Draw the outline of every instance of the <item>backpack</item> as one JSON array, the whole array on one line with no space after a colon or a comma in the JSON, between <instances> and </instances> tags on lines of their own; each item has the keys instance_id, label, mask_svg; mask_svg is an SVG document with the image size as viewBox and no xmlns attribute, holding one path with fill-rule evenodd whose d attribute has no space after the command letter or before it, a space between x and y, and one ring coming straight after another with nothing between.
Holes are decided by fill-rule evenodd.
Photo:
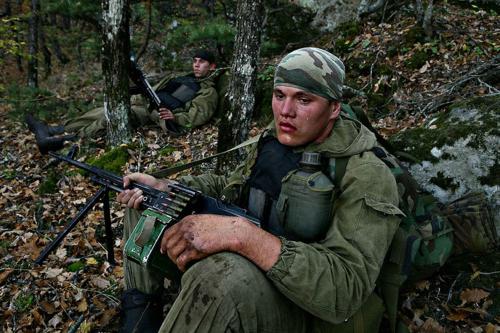
<instances>
[{"instance_id":1,"label":"backpack","mask_svg":"<svg viewBox=\"0 0 500 333\"><path fill-rule=\"evenodd\" d=\"M376 131L370 124L368 119L361 109L353 108L346 104L342 104L342 110L345 116L352 119L358 120L375 134L380 145L375 147L371 151L388 166L395 178L398 187L399 197L399 207L406 215L401 221L393 239L381 270L377 284L378 292L385 304L391 331L395 332L397 327L398 331L407 331L406 327L397 321L399 293L402 286L429 277L441 268L450 256L469 252L482 253L494 251L500 246L500 242L494 223L493 215L483 193L470 193L446 205L442 205L433 196L422 189L408 171L396 157L388 151L391 147ZM334 164L330 161L327 165L334 170L327 170L335 185L339 186L346 169L349 157L336 158ZM405 156L408 160L412 160L411 156Z\"/></svg>"},{"instance_id":2,"label":"backpack","mask_svg":"<svg viewBox=\"0 0 500 333\"><path fill-rule=\"evenodd\" d=\"M437 201L433 196L423 191L399 160L387 151L383 146L379 145L370 150L387 165L394 176L398 187L399 197L399 207L406 216L402 219L394 237L388 252L377 283L379 294L384 301L392 332L395 332L399 293L400 289L405 282L416 281L428 277L437 271L453 253L453 228L443 216ZM328 173L336 186L339 186L346 171L349 157L335 158L335 162L329 161ZM342 111L348 118L359 119L349 105L342 104Z\"/></svg>"}]
</instances>

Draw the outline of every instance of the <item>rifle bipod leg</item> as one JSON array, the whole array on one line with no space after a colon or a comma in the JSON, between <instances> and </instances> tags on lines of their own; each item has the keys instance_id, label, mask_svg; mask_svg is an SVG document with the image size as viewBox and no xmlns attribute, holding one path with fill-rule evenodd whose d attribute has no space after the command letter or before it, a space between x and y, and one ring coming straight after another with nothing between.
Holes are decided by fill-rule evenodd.
<instances>
[{"instance_id":1,"label":"rifle bipod leg","mask_svg":"<svg viewBox=\"0 0 500 333\"><path fill-rule=\"evenodd\" d=\"M107 251L108 257L108 261L111 265L115 266L114 254L113 233L111 225L110 205L109 202L109 190L106 186L105 191L102 198L104 215L105 222L106 242Z\"/></svg>"},{"instance_id":2,"label":"rifle bipod leg","mask_svg":"<svg viewBox=\"0 0 500 333\"><path fill-rule=\"evenodd\" d=\"M91 197L73 219L57 236L51 243L47 245L35 261L35 264L41 265L47 257L62 241L77 224L81 220L82 220L101 198L104 202L105 227L107 240L106 241L108 249L108 259L111 265L115 265L112 244L112 236L109 203L109 190L107 187L103 186L98 192Z\"/></svg>"}]
</instances>

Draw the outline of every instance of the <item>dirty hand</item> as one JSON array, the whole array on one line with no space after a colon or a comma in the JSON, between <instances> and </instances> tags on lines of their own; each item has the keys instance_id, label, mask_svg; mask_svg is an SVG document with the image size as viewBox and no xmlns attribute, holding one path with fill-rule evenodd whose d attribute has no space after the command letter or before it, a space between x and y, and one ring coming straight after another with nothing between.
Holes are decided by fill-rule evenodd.
<instances>
[{"instance_id":1,"label":"dirty hand","mask_svg":"<svg viewBox=\"0 0 500 333\"><path fill-rule=\"evenodd\" d=\"M165 108L163 107L159 109L159 117L164 120L175 120L175 117L173 113L167 108Z\"/></svg>"},{"instance_id":2,"label":"dirty hand","mask_svg":"<svg viewBox=\"0 0 500 333\"><path fill-rule=\"evenodd\" d=\"M123 177L123 185L125 189L133 182L137 183L141 183L149 186L161 191L168 191L168 184L172 182L168 180L158 179L152 176L142 173L133 173ZM143 192L139 189L136 188L132 189L126 189L118 194L116 200L121 203L127 205L127 207L132 208L138 209L143 201Z\"/></svg>"},{"instance_id":3,"label":"dirty hand","mask_svg":"<svg viewBox=\"0 0 500 333\"><path fill-rule=\"evenodd\" d=\"M251 223L242 217L205 214L187 216L178 223L169 228L164 234L162 240L160 248L161 253L168 254L169 258L174 262L181 271L185 271L188 263L194 260L199 260L212 254L224 251L238 252L238 239L240 233L247 229L244 226Z\"/></svg>"}]
</instances>

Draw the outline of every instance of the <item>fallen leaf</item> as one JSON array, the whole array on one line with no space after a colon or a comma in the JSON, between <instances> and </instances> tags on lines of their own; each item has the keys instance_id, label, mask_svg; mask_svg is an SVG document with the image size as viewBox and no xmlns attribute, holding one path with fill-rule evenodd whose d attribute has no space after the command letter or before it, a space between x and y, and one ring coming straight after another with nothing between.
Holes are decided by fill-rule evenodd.
<instances>
[{"instance_id":1,"label":"fallen leaf","mask_svg":"<svg viewBox=\"0 0 500 333\"><path fill-rule=\"evenodd\" d=\"M96 265L98 264L97 260L93 257L88 258L86 260L86 264L89 265Z\"/></svg>"},{"instance_id":2,"label":"fallen leaf","mask_svg":"<svg viewBox=\"0 0 500 333\"><path fill-rule=\"evenodd\" d=\"M430 286L430 282L428 280L424 280L422 281L418 281L416 284L417 291L418 290L428 290Z\"/></svg>"},{"instance_id":3,"label":"fallen leaf","mask_svg":"<svg viewBox=\"0 0 500 333\"><path fill-rule=\"evenodd\" d=\"M469 302L472 303L477 303L483 299L489 296L489 293L481 289L480 289L474 288L476 289L466 289L460 293L460 299L462 300L462 304L460 305L463 305Z\"/></svg>"},{"instance_id":4,"label":"fallen leaf","mask_svg":"<svg viewBox=\"0 0 500 333\"><path fill-rule=\"evenodd\" d=\"M446 317L448 320L456 322L465 320L468 317L468 313L464 311L458 311L460 312L455 312L450 314Z\"/></svg>"},{"instance_id":5,"label":"fallen leaf","mask_svg":"<svg viewBox=\"0 0 500 333\"><path fill-rule=\"evenodd\" d=\"M488 323L485 328L485 333L495 333L500 331L500 326L495 325L491 323Z\"/></svg>"},{"instance_id":6,"label":"fallen leaf","mask_svg":"<svg viewBox=\"0 0 500 333\"><path fill-rule=\"evenodd\" d=\"M56 312L56 308L54 304L44 300L39 303L43 311L44 311L49 314L52 314Z\"/></svg>"},{"instance_id":7,"label":"fallen leaf","mask_svg":"<svg viewBox=\"0 0 500 333\"><path fill-rule=\"evenodd\" d=\"M182 157L182 152L178 151L174 151L171 156L172 156L175 162L179 161Z\"/></svg>"},{"instance_id":8,"label":"fallen leaf","mask_svg":"<svg viewBox=\"0 0 500 333\"><path fill-rule=\"evenodd\" d=\"M61 268L47 268L47 270L45 272L47 278L54 278L60 275L63 271L63 269Z\"/></svg>"},{"instance_id":9,"label":"fallen leaf","mask_svg":"<svg viewBox=\"0 0 500 333\"><path fill-rule=\"evenodd\" d=\"M43 316L36 310L38 309L34 309L30 311L33 316L34 320L36 321L38 325L43 326L45 324L43 318Z\"/></svg>"},{"instance_id":10,"label":"fallen leaf","mask_svg":"<svg viewBox=\"0 0 500 333\"><path fill-rule=\"evenodd\" d=\"M92 283L96 286L101 289L104 289L109 288L110 284L111 283L107 280L103 278L99 277L94 277L96 278L92 279Z\"/></svg>"},{"instance_id":11,"label":"fallen leaf","mask_svg":"<svg viewBox=\"0 0 500 333\"><path fill-rule=\"evenodd\" d=\"M87 311L88 307L88 306L87 302L85 298L83 298L79 303L77 309L79 312L83 312Z\"/></svg>"},{"instance_id":12,"label":"fallen leaf","mask_svg":"<svg viewBox=\"0 0 500 333\"><path fill-rule=\"evenodd\" d=\"M61 323L62 319L57 313L56 315L51 318L47 324L55 328Z\"/></svg>"},{"instance_id":13,"label":"fallen leaf","mask_svg":"<svg viewBox=\"0 0 500 333\"><path fill-rule=\"evenodd\" d=\"M13 270L14 269L9 268L7 269L6 269L0 273L0 285L4 284L3 283L7 278Z\"/></svg>"},{"instance_id":14,"label":"fallen leaf","mask_svg":"<svg viewBox=\"0 0 500 333\"><path fill-rule=\"evenodd\" d=\"M476 271L471 275L470 280L471 281L472 281L478 277L479 277L481 272L480 271Z\"/></svg>"},{"instance_id":15,"label":"fallen leaf","mask_svg":"<svg viewBox=\"0 0 500 333\"><path fill-rule=\"evenodd\" d=\"M422 333L445 333L445 328L442 327L437 321L432 318L428 318L420 328L419 332Z\"/></svg>"}]
</instances>

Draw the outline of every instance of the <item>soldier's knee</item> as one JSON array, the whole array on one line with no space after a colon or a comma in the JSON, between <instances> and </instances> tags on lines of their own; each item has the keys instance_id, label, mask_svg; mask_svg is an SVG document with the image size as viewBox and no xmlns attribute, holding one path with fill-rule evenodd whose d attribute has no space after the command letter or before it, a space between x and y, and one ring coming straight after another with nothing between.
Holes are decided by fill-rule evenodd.
<instances>
[{"instance_id":1,"label":"soldier's knee","mask_svg":"<svg viewBox=\"0 0 500 333\"><path fill-rule=\"evenodd\" d=\"M237 254L225 252L216 254L206 258L195 264L185 272L182 278L182 287L199 288L202 290L209 290L213 297L222 298L227 298L233 301L243 300L250 303L257 287L263 283L269 283L265 277L264 273L257 268L254 264L245 258Z\"/></svg>"}]
</instances>

